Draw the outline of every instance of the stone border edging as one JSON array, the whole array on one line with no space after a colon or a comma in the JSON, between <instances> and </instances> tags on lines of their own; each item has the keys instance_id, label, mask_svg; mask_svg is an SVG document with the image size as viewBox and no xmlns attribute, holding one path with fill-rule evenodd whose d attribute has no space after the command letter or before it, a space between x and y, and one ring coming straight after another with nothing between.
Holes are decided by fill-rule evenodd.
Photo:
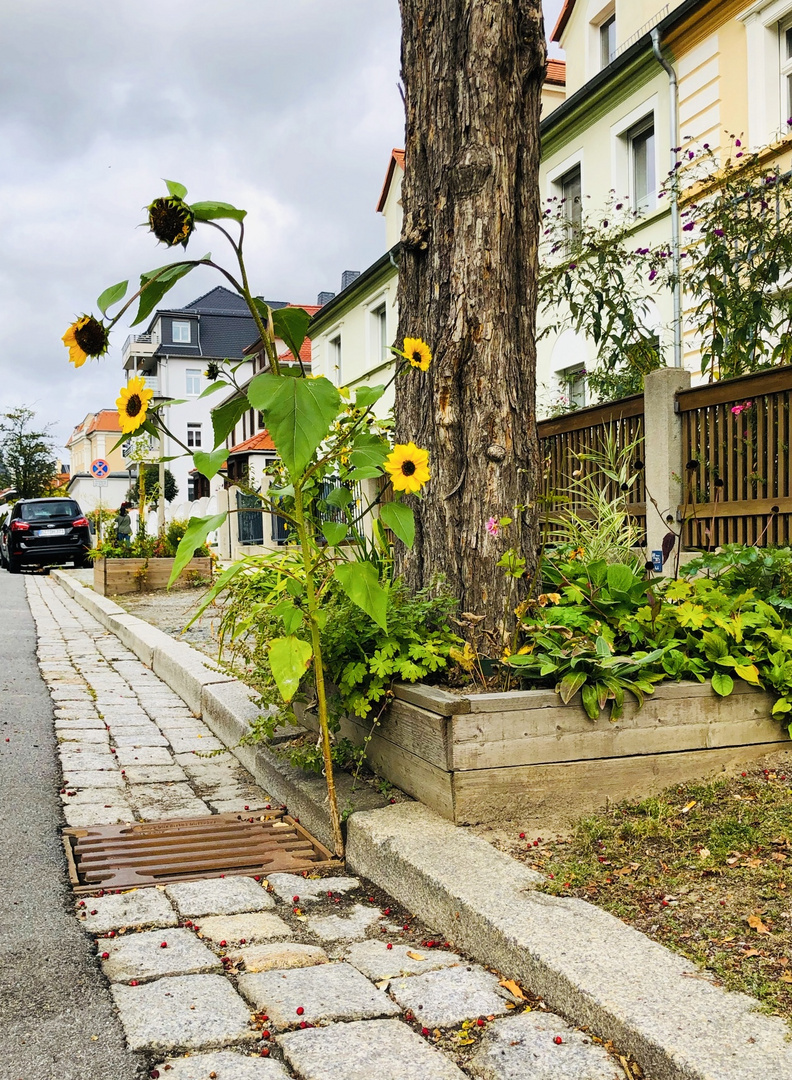
<instances>
[{"instance_id":1,"label":"stone border edging","mask_svg":"<svg viewBox=\"0 0 792 1080\"><path fill-rule=\"evenodd\" d=\"M586 1027L633 1054L653 1080L785 1080L792 1075L792 1047L784 1021L755 1013L756 1002L745 995L723 991L690 963L604 911L582 900L551 897L535 889L542 876L416 802L383 807L383 800L368 788L355 792L348 827L347 863L352 871L369 878L479 961L509 972L576 1025ZM323 779L287 765L265 747L237 745L259 712L252 692L242 682L212 668L202 653L138 618L55 569L51 576L84 608L126 645L191 707L272 796L283 803L325 844L331 839ZM337 779L341 808L351 799L351 778L342 774Z\"/></svg>"}]
</instances>

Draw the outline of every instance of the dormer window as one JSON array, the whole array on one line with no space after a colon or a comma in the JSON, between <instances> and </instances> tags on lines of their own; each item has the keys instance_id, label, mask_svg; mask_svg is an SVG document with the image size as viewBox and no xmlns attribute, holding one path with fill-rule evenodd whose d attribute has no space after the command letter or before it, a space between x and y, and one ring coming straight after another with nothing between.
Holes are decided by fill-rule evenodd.
<instances>
[{"instance_id":1,"label":"dormer window","mask_svg":"<svg viewBox=\"0 0 792 1080\"><path fill-rule=\"evenodd\" d=\"M616 16L615 12L599 25L600 53L600 66L602 70L607 67L615 56L616 48Z\"/></svg>"},{"instance_id":2,"label":"dormer window","mask_svg":"<svg viewBox=\"0 0 792 1080\"><path fill-rule=\"evenodd\" d=\"M172 324L172 341L176 344L191 344L191 323L188 321L176 321L174 320Z\"/></svg>"}]
</instances>

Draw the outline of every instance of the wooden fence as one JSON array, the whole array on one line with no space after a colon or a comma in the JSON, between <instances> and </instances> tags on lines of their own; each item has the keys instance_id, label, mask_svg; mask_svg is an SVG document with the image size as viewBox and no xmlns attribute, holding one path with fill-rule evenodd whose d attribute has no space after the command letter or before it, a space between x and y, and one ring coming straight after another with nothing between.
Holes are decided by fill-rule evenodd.
<instances>
[{"instance_id":1,"label":"wooden fence","mask_svg":"<svg viewBox=\"0 0 792 1080\"><path fill-rule=\"evenodd\" d=\"M588 451L602 451L607 435L611 437L620 450L644 436L644 406L643 395L637 395L608 404L585 408L570 414L538 422L538 432L542 456L545 464L545 479L544 496L554 511L562 511L564 507L580 512L581 505L568 490L574 479L573 472L582 477L596 475L598 470L592 462L580 460L579 455ZM639 469L637 481L626 494L628 510L643 532L646 520L646 502L643 472ZM606 497L613 498L618 494L614 482L603 480ZM634 455L634 462L644 457L643 447L639 446Z\"/></svg>"},{"instance_id":2,"label":"wooden fence","mask_svg":"<svg viewBox=\"0 0 792 1080\"><path fill-rule=\"evenodd\" d=\"M792 417L792 367L786 367L676 392L672 405L678 419L679 439L669 451L675 459L658 462L659 446L644 446L635 456L651 457L651 474L677 478L679 497L675 517L682 526L682 546L689 549L713 548L728 543L788 545L792 542ZM546 464L545 493L557 505L563 505L558 498L570 484L573 471L595 472L590 463L581 463L576 454L601 447L605 433L610 432L622 447L645 434L643 394L538 423L538 433ZM629 509L642 528L646 525L646 491L643 473L627 496ZM612 482L602 481L608 494L614 494Z\"/></svg>"},{"instance_id":3,"label":"wooden fence","mask_svg":"<svg viewBox=\"0 0 792 1080\"><path fill-rule=\"evenodd\" d=\"M730 543L789 545L792 535L792 480L790 476L790 401L792 397L792 368L784 367L732 380L693 388L677 394L677 408L681 419L684 474L679 520L684 520L683 541L686 547L699 548Z\"/></svg>"}]
</instances>

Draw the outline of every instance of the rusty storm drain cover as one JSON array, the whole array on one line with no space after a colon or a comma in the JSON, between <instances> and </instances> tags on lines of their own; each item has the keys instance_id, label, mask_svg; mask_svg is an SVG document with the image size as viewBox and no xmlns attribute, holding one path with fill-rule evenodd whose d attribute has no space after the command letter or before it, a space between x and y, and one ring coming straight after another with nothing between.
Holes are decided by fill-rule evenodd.
<instances>
[{"instance_id":1,"label":"rusty storm drain cover","mask_svg":"<svg viewBox=\"0 0 792 1080\"><path fill-rule=\"evenodd\" d=\"M66 829L63 834L72 886L78 894L102 889L129 888L228 875L299 871L340 865L330 852L291 817L275 810L249 817L233 814L220 814L204 818Z\"/></svg>"}]
</instances>

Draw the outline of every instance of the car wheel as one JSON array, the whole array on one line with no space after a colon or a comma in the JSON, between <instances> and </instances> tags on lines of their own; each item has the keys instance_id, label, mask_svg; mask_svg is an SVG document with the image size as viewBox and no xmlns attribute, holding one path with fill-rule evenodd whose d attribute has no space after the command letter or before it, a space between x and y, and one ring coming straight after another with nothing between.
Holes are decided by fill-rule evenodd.
<instances>
[{"instance_id":1,"label":"car wheel","mask_svg":"<svg viewBox=\"0 0 792 1080\"><path fill-rule=\"evenodd\" d=\"M7 562L7 568L10 574L17 574L21 573L21 563L12 555L10 555Z\"/></svg>"}]
</instances>

